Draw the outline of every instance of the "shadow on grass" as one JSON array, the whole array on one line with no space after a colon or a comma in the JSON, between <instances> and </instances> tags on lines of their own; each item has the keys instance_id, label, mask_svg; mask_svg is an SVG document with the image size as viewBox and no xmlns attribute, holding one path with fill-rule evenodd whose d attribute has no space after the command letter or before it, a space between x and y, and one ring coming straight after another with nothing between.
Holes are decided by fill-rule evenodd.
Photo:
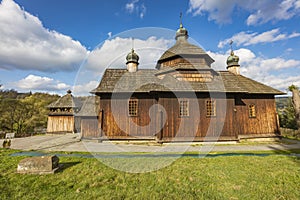
<instances>
[{"instance_id":1,"label":"shadow on grass","mask_svg":"<svg viewBox=\"0 0 300 200\"><path fill-rule=\"evenodd\" d=\"M284 144L280 145L284 148L277 148L273 146L270 145L269 148L273 150L271 151L276 154L284 154L288 155L291 159L299 165L300 165L300 144L298 141L299 148L291 149L286 149L286 146Z\"/></svg>"},{"instance_id":2,"label":"shadow on grass","mask_svg":"<svg viewBox=\"0 0 300 200\"><path fill-rule=\"evenodd\" d=\"M59 169L56 171L59 173L63 172L63 171L76 165L82 163L80 162L63 162L59 163Z\"/></svg>"}]
</instances>

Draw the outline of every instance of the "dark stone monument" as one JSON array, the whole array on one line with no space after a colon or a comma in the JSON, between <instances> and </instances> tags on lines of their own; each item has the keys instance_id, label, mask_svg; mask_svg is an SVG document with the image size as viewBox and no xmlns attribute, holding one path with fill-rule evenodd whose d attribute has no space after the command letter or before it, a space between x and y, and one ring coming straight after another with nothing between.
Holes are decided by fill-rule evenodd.
<instances>
[{"instance_id":1,"label":"dark stone monument","mask_svg":"<svg viewBox=\"0 0 300 200\"><path fill-rule=\"evenodd\" d=\"M58 157L54 155L55 156L50 156L32 157L26 158L21 160L18 165L17 170L18 173L39 174L52 174L56 172L54 171L57 171L59 167L59 159Z\"/></svg>"}]
</instances>

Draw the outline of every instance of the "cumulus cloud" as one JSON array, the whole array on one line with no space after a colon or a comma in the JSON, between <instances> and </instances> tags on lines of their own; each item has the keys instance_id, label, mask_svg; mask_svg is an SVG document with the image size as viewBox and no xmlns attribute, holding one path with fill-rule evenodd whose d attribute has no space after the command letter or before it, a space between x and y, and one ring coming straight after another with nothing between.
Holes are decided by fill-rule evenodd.
<instances>
[{"instance_id":1,"label":"cumulus cloud","mask_svg":"<svg viewBox=\"0 0 300 200\"><path fill-rule=\"evenodd\" d=\"M93 80L92 80L88 82L87 83L74 85L72 90L73 90L74 95L79 96L86 96L91 94L89 92L97 87L99 83L99 81Z\"/></svg>"},{"instance_id":2,"label":"cumulus cloud","mask_svg":"<svg viewBox=\"0 0 300 200\"><path fill-rule=\"evenodd\" d=\"M249 25L262 24L271 21L276 20L274 21L282 20L286 20L291 18L297 14L299 14L299 8L297 5L299 4L299 0L282 0L276 1L272 0L265 4L260 8L261 7L256 7L256 12L250 15L247 20L247 24ZM250 8L251 10L251 5Z\"/></svg>"},{"instance_id":3,"label":"cumulus cloud","mask_svg":"<svg viewBox=\"0 0 300 200\"><path fill-rule=\"evenodd\" d=\"M125 10L130 14L137 13L138 15L141 19L145 16L146 12L146 7L143 2L141 5L139 2L139 0L132 0L125 5Z\"/></svg>"},{"instance_id":4,"label":"cumulus cloud","mask_svg":"<svg viewBox=\"0 0 300 200\"><path fill-rule=\"evenodd\" d=\"M237 0L224 1L214 0L190 0L188 12L190 12L194 15L199 15L208 14L208 19L215 21L220 24L229 23L232 21L232 13L238 9L242 9L248 11L249 15L246 21L247 25L252 25L261 24L272 21L287 20L300 13L300 5L299 0L266 0L262 1L252 0L243 1Z\"/></svg>"},{"instance_id":5,"label":"cumulus cloud","mask_svg":"<svg viewBox=\"0 0 300 200\"><path fill-rule=\"evenodd\" d=\"M64 35L55 31L49 30L43 26L42 22L36 17L20 8L20 6L11 0L2 0L0 7L0 68L9 69L34 70L43 71L60 71L73 70L77 69L79 65L88 52L84 46L78 41L73 40L71 37Z\"/></svg>"},{"instance_id":6,"label":"cumulus cloud","mask_svg":"<svg viewBox=\"0 0 300 200\"><path fill-rule=\"evenodd\" d=\"M10 83L10 86L12 86L19 91L25 91L42 92L57 93L63 95L65 94L67 90L71 89L73 94L76 96L83 96L90 95L90 93L89 92L98 86L99 82L98 80L89 80L88 82L84 83L76 83L76 82L72 85L67 84L62 82L63 81L56 80L50 77L34 75L33 74L29 74L29 75L22 79L12 83Z\"/></svg>"},{"instance_id":7,"label":"cumulus cloud","mask_svg":"<svg viewBox=\"0 0 300 200\"><path fill-rule=\"evenodd\" d=\"M216 21L218 23L227 23L231 22L231 14L235 6L235 4L231 2L227 1L211 0L190 0L189 3L189 8L188 12L194 13L192 14L195 15L202 15L206 13L208 13L208 19Z\"/></svg>"},{"instance_id":8,"label":"cumulus cloud","mask_svg":"<svg viewBox=\"0 0 300 200\"><path fill-rule=\"evenodd\" d=\"M18 81L13 83L13 85L19 89L23 90L40 91L56 91L54 92L61 91L66 91L66 90L71 88L71 86L54 79L48 77L44 77L31 74L26 77Z\"/></svg>"},{"instance_id":9,"label":"cumulus cloud","mask_svg":"<svg viewBox=\"0 0 300 200\"><path fill-rule=\"evenodd\" d=\"M131 51L132 43L133 43L131 38L125 38L118 37L105 41L102 46L101 46L90 53L85 66L84 67L89 70L95 71L100 73L104 71L107 67L114 68L126 68L126 55ZM141 68L152 68L155 66L156 62L165 50L169 47L173 40L168 40L161 38L157 38L152 36L144 40L140 39L134 39L134 51L138 54L140 58L139 63Z\"/></svg>"},{"instance_id":10,"label":"cumulus cloud","mask_svg":"<svg viewBox=\"0 0 300 200\"><path fill-rule=\"evenodd\" d=\"M296 32L289 34L285 33L281 33L279 28L275 29L272 29L272 30L261 33L255 32L242 32L238 33L231 37L219 42L218 47L222 48L226 45L228 45L230 41L234 41L234 43L238 46L242 45L247 46L256 44L261 43L266 43L273 42L290 39L292 38L299 37L300 33Z\"/></svg>"},{"instance_id":11,"label":"cumulus cloud","mask_svg":"<svg viewBox=\"0 0 300 200\"><path fill-rule=\"evenodd\" d=\"M280 90L285 91L288 86L292 84L300 85L300 81L298 73L293 73L293 71L300 71L300 60L288 59L284 59L279 57L271 58L265 58L257 55L249 49L242 48L234 51L235 55L238 55L240 59L240 70L242 75L271 86ZM227 53L211 52L207 52L211 57L215 59L215 63L212 64L212 67L217 70L226 70L226 61L230 51L225 52Z\"/></svg>"}]
</instances>

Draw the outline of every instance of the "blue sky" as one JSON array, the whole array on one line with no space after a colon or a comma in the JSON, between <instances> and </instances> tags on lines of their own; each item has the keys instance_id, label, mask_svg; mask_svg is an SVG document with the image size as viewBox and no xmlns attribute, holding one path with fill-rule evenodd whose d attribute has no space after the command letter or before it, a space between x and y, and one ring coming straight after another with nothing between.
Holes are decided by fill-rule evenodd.
<instances>
[{"instance_id":1,"label":"blue sky","mask_svg":"<svg viewBox=\"0 0 300 200\"><path fill-rule=\"evenodd\" d=\"M230 50L229 41L234 40L233 46L236 55L240 56L241 74L284 91L291 83L300 86L300 0L250 0L246 1L234 0L171 0L127 0L105 1L91 0L87 1L79 0L70 1L66 0L2 0L0 6L0 83L3 89L15 89L22 92L45 92L63 94L69 89L73 90L77 95L84 95L97 86L103 72L108 67L125 68L125 57L133 45L140 57L140 68L153 68L160 55L175 42L174 35L179 26L179 13L183 13L183 26L189 30L190 41L201 46L216 62L211 66L217 70L226 70L226 60Z\"/></svg>"}]
</instances>

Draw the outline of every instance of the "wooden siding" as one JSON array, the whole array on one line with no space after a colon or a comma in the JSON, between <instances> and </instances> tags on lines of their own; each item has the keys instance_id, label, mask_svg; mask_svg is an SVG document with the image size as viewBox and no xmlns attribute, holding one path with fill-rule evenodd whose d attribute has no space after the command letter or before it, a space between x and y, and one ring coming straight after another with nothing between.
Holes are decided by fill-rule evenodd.
<instances>
[{"instance_id":1,"label":"wooden siding","mask_svg":"<svg viewBox=\"0 0 300 200\"><path fill-rule=\"evenodd\" d=\"M110 138L116 138L137 137L150 138L155 136L156 132L156 117L153 118L151 122L149 114L149 110L157 101L152 96L145 94L138 97L138 112L137 116L129 116L128 109L128 99L123 99L122 97L113 99L102 97L100 101L100 106L103 111L103 125L102 123L103 130L103 134ZM157 110L154 110L153 114L156 114Z\"/></svg>"},{"instance_id":2,"label":"wooden siding","mask_svg":"<svg viewBox=\"0 0 300 200\"><path fill-rule=\"evenodd\" d=\"M48 120L47 131L49 133L73 133L75 128L74 121L74 116L48 116Z\"/></svg>"},{"instance_id":3,"label":"wooden siding","mask_svg":"<svg viewBox=\"0 0 300 200\"><path fill-rule=\"evenodd\" d=\"M241 98L244 104L236 105L236 114L235 112L236 118L236 125L238 126L237 133L238 135L242 135L275 134L279 133L277 121L277 115L276 111L275 100L273 96L269 95L246 95ZM249 117L249 105L255 105L256 113L256 117L253 118Z\"/></svg>"},{"instance_id":4,"label":"wooden siding","mask_svg":"<svg viewBox=\"0 0 300 200\"><path fill-rule=\"evenodd\" d=\"M97 117L82 117L81 120L81 137L84 138L99 138L101 133L98 127L98 121Z\"/></svg>"},{"instance_id":5,"label":"wooden siding","mask_svg":"<svg viewBox=\"0 0 300 200\"><path fill-rule=\"evenodd\" d=\"M207 93L201 93L197 94L197 98L184 94L177 94L177 97L172 93L158 93L154 95L144 94L134 94L138 101L138 115L133 117L128 116L128 99L121 97L112 100L108 97L101 98L100 106L103 110L103 117L102 121L103 133L109 138L121 139L132 138L149 138L157 136L164 141L181 140L186 140L203 141L205 137L210 138L217 138L233 140L237 140L240 136L255 135L267 135L279 133L277 122L274 95L245 95L227 94L226 99L224 96L213 95L212 97ZM189 101L189 116L180 117L179 108L179 102L177 98L179 96L179 100L183 98ZM165 117L166 122L160 131L159 126L163 121L160 108L152 111L154 112L152 122L150 119L149 110L154 104L158 104L162 106L167 114ZM216 116L207 117L206 112L206 101L212 99L216 101ZM256 111L256 118L249 117L249 112L248 108L250 104L255 105ZM116 109L113 115L112 110L112 106Z\"/></svg>"},{"instance_id":6,"label":"wooden siding","mask_svg":"<svg viewBox=\"0 0 300 200\"><path fill-rule=\"evenodd\" d=\"M204 58L200 58L198 57L192 58L188 57L184 58L178 57L180 58L177 58L165 61L161 63L161 66L164 67L174 67L178 65L179 63L192 64L190 65L195 64L201 64L205 65L208 64L206 60Z\"/></svg>"},{"instance_id":7,"label":"wooden siding","mask_svg":"<svg viewBox=\"0 0 300 200\"><path fill-rule=\"evenodd\" d=\"M215 137L223 136L230 137L236 137L235 132L232 131L232 120L233 122L232 109L233 99L213 98L216 102L216 116L208 117L206 115L206 101L212 99L208 94L198 94L197 99L193 98L189 99L189 106L190 104L189 113L189 117L179 117L179 107L177 99L166 96L159 99L159 103L166 109L167 114L167 120L163 129L163 138L185 137L192 138Z\"/></svg>"}]
</instances>

